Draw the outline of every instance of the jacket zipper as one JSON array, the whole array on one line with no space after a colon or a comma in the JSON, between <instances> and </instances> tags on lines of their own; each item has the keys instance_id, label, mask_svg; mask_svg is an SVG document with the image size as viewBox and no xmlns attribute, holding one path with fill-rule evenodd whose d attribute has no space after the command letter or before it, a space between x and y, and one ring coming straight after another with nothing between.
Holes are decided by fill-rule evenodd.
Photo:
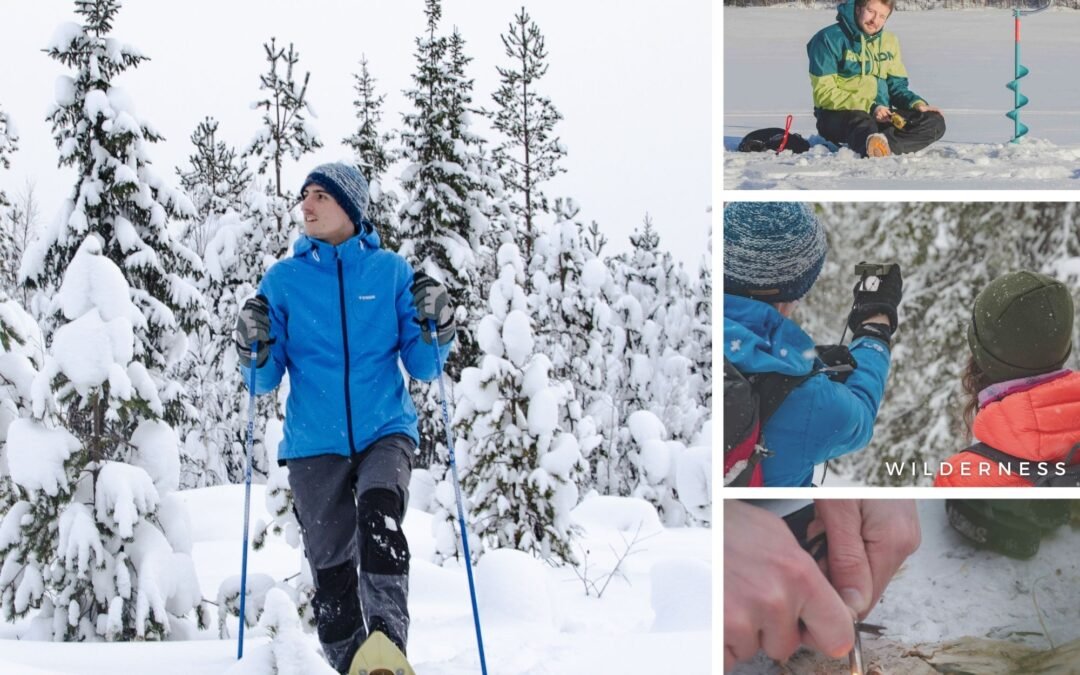
<instances>
[{"instance_id":1,"label":"jacket zipper","mask_svg":"<svg viewBox=\"0 0 1080 675\"><path fill-rule=\"evenodd\" d=\"M345 399L346 411L346 423L348 431L350 454L356 454L351 418L351 402L349 380L350 363L346 313L346 309L342 262L339 256L336 262L339 285L339 295L341 314L343 341L345 355L344 372Z\"/></svg>"}]
</instances>

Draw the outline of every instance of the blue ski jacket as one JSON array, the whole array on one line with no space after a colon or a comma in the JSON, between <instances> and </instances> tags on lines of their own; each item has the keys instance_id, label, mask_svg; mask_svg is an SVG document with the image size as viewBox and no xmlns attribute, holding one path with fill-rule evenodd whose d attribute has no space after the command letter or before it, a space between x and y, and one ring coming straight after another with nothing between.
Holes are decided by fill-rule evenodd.
<instances>
[{"instance_id":1,"label":"blue ski jacket","mask_svg":"<svg viewBox=\"0 0 1080 675\"><path fill-rule=\"evenodd\" d=\"M405 434L418 443L417 414L399 367L399 356L410 376L429 382L440 373L433 346L422 341L411 291L414 272L402 256L380 248L379 236L370 230L335 246L304 235L295 243L293 257L275 263L263 278L258 292L266 297L270 310L271 357L256 371L255 390L258 395L272 391L288 371L290 383L279 461L329 454L345 455L361 452L378 439L393 434ZM239 364L246 385L250 377L250 364ZM440 347L440 360L445 361L450 343Z\"/></svg>"},{"instance_id":2,"label":"blue ski jacket","mask_svg":"<svg viewBox=\"0 0 1080 675\"><path fill-rule=\"evenodd\" d=\"M861 337L851 341L850 352L859 365L844 383L831 380L823 373L812 375L791 392L762 430L763 443L773 454L762 461L764 486L811 486L815 465L866 446L872 438L874 421L883 395L890 364L890 354L887 344L875 338ZM825 366L817 357L813 340L796 324L781 315L773 306L759 300L724 294L724 355L744 375L766 372L776 372L788 375L804 375Z\"/></svg>"}]
</instances>

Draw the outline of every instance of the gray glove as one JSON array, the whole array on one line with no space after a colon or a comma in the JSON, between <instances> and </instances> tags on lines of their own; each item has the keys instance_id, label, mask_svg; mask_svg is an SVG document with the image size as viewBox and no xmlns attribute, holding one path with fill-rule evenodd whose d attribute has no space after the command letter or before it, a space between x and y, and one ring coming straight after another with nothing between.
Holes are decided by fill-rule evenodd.
<instances>
[{"instance_id":1,"label":"gray glove","mask_svg":"<svg viewBox=\"0 0 1080 675\"><path fill-rule=\"evenodd\" d=\"M249 365L252 357L250 348L251 342L258 342L256 367L262 367L269 358L271 344L270 333L269 309L266 297L262 295L257 295L246 302L240 311L234 332L234 338L238 355L244 365Z\"/></svg>"},{"instance_id":2,"label":"gray glove","mask_svg":"<svg viewBox=\"0 0 1080 675\"><path fill-rule=\"evenodd\" d=\"M413 303L417 312L416 322L420 325L422 338L427 344L431 344L430 326L429 321L433 321L437 328L437 337L439 345L445 345L452 340L456 332L456 324L454 318L454 310L450 303L449 294L444 286L423 272L417 272L411 290L413 297Z\"/></svg>"}]
</instances>

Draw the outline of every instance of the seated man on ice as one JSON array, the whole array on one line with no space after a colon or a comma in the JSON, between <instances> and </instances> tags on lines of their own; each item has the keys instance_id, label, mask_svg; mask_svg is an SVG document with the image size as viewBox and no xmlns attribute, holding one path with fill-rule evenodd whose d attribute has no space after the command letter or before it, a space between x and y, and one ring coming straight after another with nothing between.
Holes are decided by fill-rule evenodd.
<instances>
[{"instance_id":1,"label":"seated man on ice","mask_svg":"<svg viewBox=\"0 0 1080 675\"><path fill-rule=\"evenodd\" d=\"M882 30L895 5L895 0L846 0L838 8L837 23L820 30L807 44L817 130L822 137L837 145L846 145L863 156L876 157L915 152L928 146L942 137L946 129L942 112L908 89L907 71L901 60L899 43L895 34Z\"/></svg>"}]
</instances>

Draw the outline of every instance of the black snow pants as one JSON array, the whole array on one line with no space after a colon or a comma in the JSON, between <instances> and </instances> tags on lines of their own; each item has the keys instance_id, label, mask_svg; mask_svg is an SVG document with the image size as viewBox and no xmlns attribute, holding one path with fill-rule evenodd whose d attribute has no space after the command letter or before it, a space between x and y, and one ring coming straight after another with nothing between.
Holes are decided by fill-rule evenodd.
<instances>
[{"instance_id":1,"label":"black snow pants","mask_svg":"<svg viewBox=\"0 0 1080 675\"><path fill-rule=\"evenodd\" d=\"M328 661L338 672L346 673L354 653L370 632L381 631L405 652L409 623L407 602L410 553L401 524L407 507L412 455L416 444L403 434L384 437L351 457L332 454L288 460L290 487L316 589L313 601L318 635Z\"/></svg>"},{"instance_id":2,"label":"black snow pants","mask_svg":"<svg viewBox=\"0 0 1080 675\"><path fill-rule=\"evenodd\" d=\"M869 113L861 111L836 111L817 109L815 113L818 133L827 140L837 145L846 145L861 156L866 156L866 140L869 135L876 133L882 133L888 141L892 154L900 154L916 152L939 140L945 134L945 122L943 116L936 112L920 112L912 110L902 110L896 111L908 121L903 129L897 129L890 123L879 123Z\"/></svg>"}]
</instances>

